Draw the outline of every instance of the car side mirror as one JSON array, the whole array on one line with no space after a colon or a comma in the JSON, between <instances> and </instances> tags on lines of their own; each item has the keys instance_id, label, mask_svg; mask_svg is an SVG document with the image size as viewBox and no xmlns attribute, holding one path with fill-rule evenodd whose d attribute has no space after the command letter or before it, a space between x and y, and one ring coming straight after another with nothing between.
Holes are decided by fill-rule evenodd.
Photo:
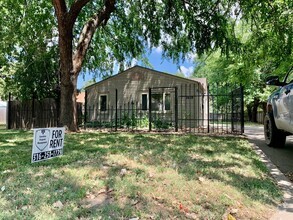
<instances>
[{"instance_id":1,"label":"car side mirror","mask_svg":"<svg viewBox=\"0 0 293 220\"><path fill-rule=\"evenodd\" d=\"M266 84L269 85L279 86L283 86L284 84L285 83L281 82L280 83L279 76L270 76L266 78Z\"/></svg>"}]
</instances>

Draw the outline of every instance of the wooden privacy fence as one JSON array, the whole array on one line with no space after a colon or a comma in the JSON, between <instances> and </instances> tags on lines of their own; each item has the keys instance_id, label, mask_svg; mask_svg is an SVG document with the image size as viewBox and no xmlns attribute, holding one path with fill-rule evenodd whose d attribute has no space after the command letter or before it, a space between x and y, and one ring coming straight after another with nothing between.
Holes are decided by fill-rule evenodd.
<instances>
[{"instance_id":1,"label":"wooden privacy fence","mask_svg":"<svg viewBox=\"0 0 293 220\"><path fill-rule=\"evenodd\" d=\"M52 98L47 98L42 100L14 101L8 101L8 112L7 129L26 129L37 128L50 127L54 127L58 126L59 122L59 106L56 100ZM82 124L82 103L77 103L78 124Z\"/></svg>"},{"instance_id":2,"label":"wooden privacy fence","mask_svg":"<svg viewBox=\"0 0 293 220\"><path fill-rule=\"evenodd\" d=\"M257 123L263 124L264 122L265 113L263 111L259 112L261 111L257 112L257 116L256 120L257 118Z\"/></svg>"}]
</instances>

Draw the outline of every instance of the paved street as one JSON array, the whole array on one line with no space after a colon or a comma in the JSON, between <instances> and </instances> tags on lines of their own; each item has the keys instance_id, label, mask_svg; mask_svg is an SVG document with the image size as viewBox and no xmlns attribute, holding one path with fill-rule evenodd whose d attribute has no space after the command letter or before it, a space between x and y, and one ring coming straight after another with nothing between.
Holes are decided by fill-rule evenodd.
<instances>
[{"instance_id":1,"label":"paved street","mask_svg":"<svg viewBox=\"0 0 293 220\"><path fill-rule=\"evenodd\" d=\"M251 143L253 143L256 151L260 156L269 169L271 174L276 180L278 184L284 192L284 203L279 206L277 211L274 216L272 216L271 220L280 220L293 219L293 189L292 178L291 174L293 173L293 137L287 137L287 141L284 148L272 148L267 146L264 141L263 126L245 126L245 134ZM291 175L291 182L282 174L286 174L289 178Z\"/></svg>"}]
</instances>

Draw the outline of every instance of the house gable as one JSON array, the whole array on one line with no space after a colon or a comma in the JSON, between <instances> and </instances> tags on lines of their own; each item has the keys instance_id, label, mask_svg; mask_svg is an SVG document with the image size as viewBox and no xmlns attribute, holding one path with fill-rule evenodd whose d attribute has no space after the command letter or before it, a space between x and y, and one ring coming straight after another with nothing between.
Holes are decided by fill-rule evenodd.
<instances>
[{"instance_id":1,"label":"house gable","mask_svg":"<svg viewBox=\"0 0 293 220\"><path fill-rule=\"evenodd\" d=\"M207 82L203 80L193 79L189 79L174 75L158 71L143 67L139 66L135 66L133 67L128 69L115 75L103 80L89 86L84 89L87 90L93 88L91 87L96 87L102 84L107 84L107 82L112 81L119 81L119 79L121 79L125 78L130 81L143 81L151 79L149 78L166 79L179 81L182 83L190 84L191 83L197 83L201 85L203 89L204 88L207 87L201 82ZM151 75L151 77L149 76L146 75ZM154 86L149 86L152 87Z\"/></svg>"}]
</instances>

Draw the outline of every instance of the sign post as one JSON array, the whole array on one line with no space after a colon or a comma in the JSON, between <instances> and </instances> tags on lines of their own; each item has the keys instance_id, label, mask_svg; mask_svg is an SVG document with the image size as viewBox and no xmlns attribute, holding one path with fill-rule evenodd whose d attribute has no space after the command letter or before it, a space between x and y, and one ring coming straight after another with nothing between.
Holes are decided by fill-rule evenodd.
<instances>
[{"instance_id":1,"label":"sign post","mask_svg":"<svg viewBox=\"0 0 293 220\"><path fill-rule=\"evenodd\" d=\"M34 129L34 136L33 141L32 154L31 163L37 162L53 158L58 156L63 155L64 137L65 131L65 127L60 127L62 128L46 128Z\"/></svg>"}]
</instances>

